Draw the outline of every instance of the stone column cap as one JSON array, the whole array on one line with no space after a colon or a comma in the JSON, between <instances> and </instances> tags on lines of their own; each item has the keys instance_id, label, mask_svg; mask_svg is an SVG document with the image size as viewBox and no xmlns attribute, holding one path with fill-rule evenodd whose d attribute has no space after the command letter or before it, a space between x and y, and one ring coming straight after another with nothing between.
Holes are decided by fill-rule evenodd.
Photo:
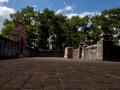
<instances>
[{"instance_id":1,"label":"stone column cap","mask_svg":"<svg viewBox=\"0 0 120 90\"><path fill-rule=\"evenodd\" d=\"M99 35L100 41L103 40L109 40L109 39L111 36L111 34L107 34L104 32L103 32Z\"/></svg>"}]
</instances>

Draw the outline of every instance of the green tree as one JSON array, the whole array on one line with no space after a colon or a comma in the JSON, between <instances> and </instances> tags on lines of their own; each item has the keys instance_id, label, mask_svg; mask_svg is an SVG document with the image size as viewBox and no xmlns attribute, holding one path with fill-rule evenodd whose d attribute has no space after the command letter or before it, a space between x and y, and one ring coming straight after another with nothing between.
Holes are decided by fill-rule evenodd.
<instances>
[{"instance_id":1,"label":"green tree","mask_svg":"<svg viewBox=\"0 0 120 90\"><path fill-rule=\"evenodd\" d=\"M5 19L3 24L3 28L1 28L1 35L8 37L10 37L10 30L14 28L14 24L11 20Z\"/></svg>"},{"instance_id":2,"label":"green tree","mask_svg":"<svg viewBox=\"0 0 120 90\"><path fill-rule=\"evenodd\" d=\"M74 16L70 19L67 19L67 25L68 23L67 28L69 30L66 31L67 35L68 41L67 40L68 45L76 47L78 46L80 37L79 37L78 33L79 31L78 30L81 25L80 24L81 18L78 16Z\"/></svg>"},{"instance_id":3,"label":"green tree","mask_svg":"<svg viewBox=\"0 0 120 90\"><path fill-rule=\"evenodd\" d=\"M50 27L50 33L49 31L51 39L52 42L51 42L53 46L53 49L58 50L63 50L65 45L66 40L66 36L65 27L66 19L67 17L61 14L59 14L55 15L52 19L52 23Z\"/></svg>"},{"instance_id":4,"label":"green tree","mask_svg":"<svg viewBox=\"0 0 120 90\"><path fill-rule=\"evenodd\" d=\"M38 34L38 38L37 36L38 40L38 44L39 48L44 49L49 49L49 42L50 32L49 34L50 30L50 27L52 23L51 24L52 20L53 16L54 18L55 12L51 10L50 10L47 8L45 8L41 14L39 11L38 17L38 21L40 21L38 27L37 32Z\"/></svg>"},{"instance_id":5,"label":"green tree","mask_svg":"<svg viewBox=\"0 0 120 90\"><path fill-rule=\"evenodd\" d=\"M97 43L98 39L99 41L99 36L101 33L101 31L114 35L111 39L112 39L117 43L120 38L120 8L115 8L107 10L103 10L100 15L96 15L92 17L86 16L82 18L81 18L78 16L74 16L71 18L70 19L65 16L62 14L54 14L56 13L52 10L50 10L47 8L44 9L43 12L37 11L35 11L33 7L28 6L24 8L23 7L21 11L16 11L15 13L11 14L10 15L11 19L21 20L24 24L26 27L27 41L27 45L31 47L32 47L36 46L37 48L45 50L49 49L56 50L62 50L66 47L64 46L74 46L75 48L78 47L79 43L81 40L85 40L86 36L89 39L93 40L93 44ZM14 22L13 24L12 20L5 19L3 25L4 23L4 26L1 31L2 35L8 36L9 38L10 32L10 28L11 30L14 26Z\"/></svg>"},{"instance_id":6,"label":"green tree","mask_svg":"<svg viewBox=\"0 0 120 90\"><path fill-rule=\"evenodd\" d=\"M85 16L81 19L80 24L81 28L80 35L82 40L86 40L84 39L86 38L90 39L89 32L90 34L90 29L88 23L89 25L89 17L87 16Z\"/></svg>"},{"instance_id":7,"label":"green tree","mask_svg":"<svg viewBox=\"0 0 120 90\"><path fill-rule=\"evenodd\" d=\"M90 28L90 33L91 31L90 36L93 41L93 44L96 44L99 39L99 35L101 34L101 20L100 15L96 15L91 18L90 19L91 23Z\"/></svg>"},{"instance_id":8,"label":"green tree","mask_svg":"<svg viewBox=\"0 0 120 90\"><path fill-rule=\"evenodd\" d=\"M93 35L93 39L95 42L93 43L95 43L99 40L98 36L100 35L101 31L105 31L103 32L108 33L112 35L116 35L112 37L115 42L117 43L117 42L119 38L120 26L119 22L120 24L120 17L119 19L120 15L119 11L120 13L120 8L113 8L115 9L103 10L100 15L93 16L91 19L91 23L92 23L90 27L91 27L91 31Z\"/></svg>"},{"instance_id":9,"label":"green tree","mask_svg":"<svg viewBox=\"0 0 120 90\"><path fill-rule=\"evenodd\" d=\"M118 43L118 39L120 39L119 35L120 37L120 8L111 8L113 9L105 10L103 11L101 15L102 15L107 18L107 22L105 26L108 28L106 29L105 27L105 29L110 31L108 32L113 35L114 35L113 40L117 43Z\"/></svg>"}]
</instances>

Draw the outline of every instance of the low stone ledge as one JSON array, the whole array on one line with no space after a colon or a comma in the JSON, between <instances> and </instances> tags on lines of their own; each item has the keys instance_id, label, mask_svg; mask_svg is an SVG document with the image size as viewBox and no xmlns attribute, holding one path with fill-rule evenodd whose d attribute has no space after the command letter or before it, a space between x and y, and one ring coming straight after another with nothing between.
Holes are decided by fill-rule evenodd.
<instances>
[{"instance_id":1,"label":"low stone ledge","mask_svg":"<svg viewBox=\"0 0 120 90\"><path fill-rule=\"evenodd\" d=\"M2 41L6 40L11 42L18 43L9 38L4 36L0 35L0 40Z\"/></svg>"},{"instance_id":2,"label":"low stone ledge","mask_svg":"<svg viewBox=\"0 0 120 90\"><path fill-rule=\"evenodd\" d=\"M92 45L85 48L85 50L89 49L93 49L97 48L97 44L93 45Z\"/></svg>"}]
</instances>

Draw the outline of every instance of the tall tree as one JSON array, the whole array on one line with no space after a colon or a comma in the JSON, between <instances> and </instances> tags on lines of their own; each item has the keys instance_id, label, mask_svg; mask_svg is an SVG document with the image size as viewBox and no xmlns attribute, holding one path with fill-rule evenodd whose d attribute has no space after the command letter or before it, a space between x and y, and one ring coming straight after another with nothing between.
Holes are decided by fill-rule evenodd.
<instances>
[{"instance_id":1,"label":"tall tree","mask_svg":"<svg viewBox=\"0 0 120 90\"><path fill-rule=\"evenodd\" d=\"M89 17L87 16L83 16L85 17L81 18L79 23L80 25L78 34L79 38L78 44L79 46L80 41L84 41L86 37L87 38L90 39L89 31L90 33L89 26Z\"/></svg>"},{"instance_id":2,"label":"tall tree","mask_svg":"<svg viewBox=\"0 0 120 90\"><path fill-rule=\"evenodd\" d=\"M68 37L67 35L68 39L68 43L71 47L72 46L76 47L76 44L78 47L80 37L79 37L78 33L79 31L78 30L81 25L80 24L81 18L78 16L73 16L72 18L67 20L68 25L67 28L68 28L67 33Z\"/></svg>"},{"instance_id":3,"label":"tall tree","mask_svg":"<svg viewBox=\"0 0 120 90\"><path fill-rule=\"evenodd\" d=\"M42 13L39 13L38 15L38 19L40 22L39 23L37 33L38 31L38 44L39 48L44 49L49 49L49 40L50 34L49 34L51 23L52 25L51 21L52 23L52 19L55 15L55 12L52 10L47 9L49 8L45 8Z\"/></svg>"},{"instance_id":4,"label":"tall tree","mask_svg":"<svg viewBox=\"0 0 120 90\"><path fill-rule=\"evenodd\" d=\"M11 20L5 19L3 24L3 28L1 29L1 33L2 35L7 37L10 38L10 30L14 28L14 24Z\"/></svg>"},{"instance_id":5,"label":"tall tree","mask_svg":"<svg viewBox=\"0 0 120 90\"><path fill-rule=\"evenodd\" d=\"M118 43L120 28L120 23L119 25L120 21L120 17L119 19L120 15L120 8L113 8L115 9L103 10L100 15L93 16L91 19L92 24L91 25L91 30L93 30L94 35L93 39L94 38L96 44L96 41L98 41L98 37L100 34L102 30L107 33L111 34L112 35L116 35L112 37L115 42Z\"/></svg>"},{"instance_id":6,"label":"tall tree","mask_svg":"<svg viewBox=\"0 0 120 90\"><path fill-rule=\"evenodd\" d=\"M27 6L26 8L22 8L22 10L21 11L17 11L14 13L10 15L11 19L21 20L25 25L27 29L26 28L27 40L27 45L32 47L35 46L39 48L40 49L44 49L44 50L48 49L57 50L63 50L65 46L71 45L70 46L78 47L80 41L85 39L87 37L93 40L93 44L97 43L97 42L99 39L99 37L98 37L101 33L102 29L103 30L107 33L114 35L112 38L117 43L120 38L120 8L115 8L107 10L103 10L100 15L96 15L92 17L86 16L82 18L81 18L78 16L74 16L71 18L70 19L65 16L62 14L54 14L56 13L52 10L50 10L47 8L44 9L43 12L37 11L35 11L33 7ZM5 19L3 25L4 23L4 26L1 31L3 33L1 34L9 37L10 33L10 28L11 30L14 26L12 20Z\"/></svg>"},{"instance_id":7,"label":"tall tree","mask_svg":"<svg viewBox=\"0 0 120 90\"><path fill-rule=\"evenodd\" d=\"M101 34L101 20L100 15L96 15L91 18L90 19L91 24L90 27L90 33L91 31L90 36L92 37L93 43L94 44L96 44L99 39L99 35Z\"/></svg>"},{"instance_id":8,"label":"tall tree","mask_svg":"<svg viewBox=\"0 0 120 90\"><path fill-rule=\"evenodd\" d=\"M105 10L103 11L101 15L102 15L107 18L107 21L106 26L109 31L110 35L111 34L115 36L113 38L116 43L118 43L118 39L120 39L119 35L120 37L120 8L111 8L113 9Z\"/></svg>"},{"instance_id":9,"label":"tall tree","mask_svg":"<svg viewBox=\"0 0 120 90\"><path fill-rule=\"evenodd\" d=\"M67 17L61 14L59 14L55 15L52 19L52 23L50 28L50 32L49 32L51 37L52 45L53 43L53 48L57 50L61 50L65 48L64 47L66 40L66 36L65 27L66 19Z\"/></svg>"}]
</instances>

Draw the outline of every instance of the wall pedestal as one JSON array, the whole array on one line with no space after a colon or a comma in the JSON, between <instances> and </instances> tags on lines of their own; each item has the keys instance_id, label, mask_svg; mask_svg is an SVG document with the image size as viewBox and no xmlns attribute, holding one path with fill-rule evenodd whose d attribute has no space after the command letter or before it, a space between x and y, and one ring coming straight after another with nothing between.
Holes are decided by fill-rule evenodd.
<instances>
[{"instance_id":1,"label":"wall pedestal","mask_svg":"<svg viewBox=\"0 0 120 90\"><path fill-rule=\"evenodd\" d=\"M66 47L65 49L65 53L64 58L73 58L73 47Z\"/></svg>"},{"instance_id":2,"label":"wall pedestal","mask_svg":"<svg viewBox=\"0 0 120 90\"><path fill-rule=\"evenodd\" d=\"M113 59L113 41L112 41L108 39L112 36L109 34L105 34L103 31L100 36L98 37L100 37L100 41L97 42L97 54L96 59L99 60L109 60Z\"/></svg>"},{"instance_id":3,"label":"wall pedestal","mask_svg":"<svg viewBox=\"0 0 120 90\"><path fill-rule=\"evenodd\" d=\"M98 42L97 43L97 58L95 59L100 60L108 60L113 59L113 41L109 41L103 40Z\"/></svg>"}]
</instances>

